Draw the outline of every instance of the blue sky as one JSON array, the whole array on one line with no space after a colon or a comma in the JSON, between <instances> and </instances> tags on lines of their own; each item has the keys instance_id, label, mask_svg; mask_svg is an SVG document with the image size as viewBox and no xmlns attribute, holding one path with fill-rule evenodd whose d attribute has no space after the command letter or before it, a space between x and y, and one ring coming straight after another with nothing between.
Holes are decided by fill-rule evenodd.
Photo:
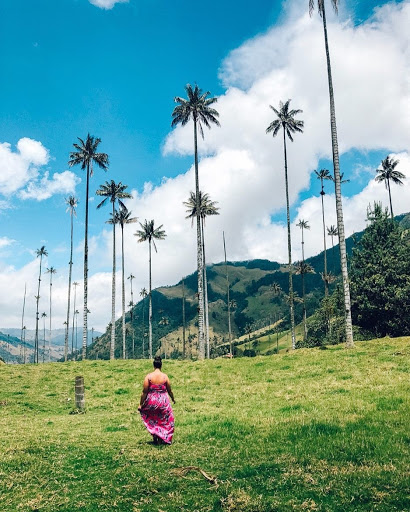
<instances>
[{"instance_id":1,"label":"blue sky","mask_svg":"<svg viewBox=\"0 0 410 512\"><path fill-rule=\"evenodd\" d=\"M328 103L325 76L321 82L314 82L325 68L298 76L297 67L308 61L321 67L323 47L318 16L307 17L308 0L282 2L262 0L210 1L205 4L174 0L131 0L110 5L106 0L3 0L1 8L0 43L2 50L0 93L2 104L0 119L0 144L5 145L0 173L7 175L13 165L26 165L27 179L11 191L0 181L0 284L5 290L12 279L21 287L37 264L32 251L44 244L50 252L47 264L58 268L62 305L68 260L69 220L63 199L72 191L80 199L75 229L77 279L81 279L84 202L84 175L80 169L68 169L67 160L77 136L85 137L88 132L103 139L100 148L110 155L110 169L106 174L97 169L92 180L90 198L105 180L123 181L137 198L129 205L140 219L154 216L167 228L175 211L165 250L168 260L158 260L156 285L177 282L185 270L195 270L194 233L189 231L175 202L178 182L188 190L194 187L186 184L192 163L192 135L189 129L171 132L170 126L174 95L184 95L184 84L196 83L221 99L221 127L206 133L201 148L204 182L215 199L226 197L228 188L234 191L236 207L227 200L221 206L221 218L209 223L210 260L222 260L222 246L219 242L221 228L227 229L232 259L263 257L284 261L283 242L284 199L281 181L269 183L273 191L270 205L268 193L247 187L244 175L255 181L258 170L274 160L272 173L281 174L281 149L279 140L272 140L263 134L270 116L268 105L291 98L295 108L304 109L305 131L291 146L295 177L291 190L293 217L316 215L311 197L317 195L318 183L312 176L313 168L331 167L327 125L313 138L314 120L325 114ZM367 189L372 173L388 153L409 155L405 141L408 124L386 128L394 106L381 104L380 99L390 95L408 105L405 87L391 92L388 85L376 84L376 67L383 73L385 58L395 69L398 83L408 74L408 38L399 27L407 19L409 3L348 1L340 3L339 18L329 12L329 33L335 70L336 94L342 154L342 169L351 182L343 188L352 208ZM91 200L90 233L95 243L95 255L89 274L101 277L101 290L109 276L110 232L105 223L109 209L96 211ZM355 130L351 125L349 95L354 96L355 87L343 83L359 69L364 72L357 90L366 105ZM143 247L130 248L128 270L141 276L138 285L146 284ZM344 62L344 38L348 47L350 38L357 37L358 52ZM237 217L238 202L256 214L247 225ZM109 321L105 303L95 306L99 328ZM16 319L4 305L0 326L14 326ZM38 201L39 191L50 187L49 197ZM311 254L320 251L312 231ZM257 108L262 99L266 105L266 119ZM25 152L16 147L20 139L28 140ZM306 49L306 58L295 56L297 48ZM312 39L311 26L317 26L318 41ZM351 221L348 232L364 226ZM265 156L258 147L263 142L269 150ZM252 134L259 126L262 142ZM380 44L379 56L371 51ZM186 242L182 253L175 247ZM299 250L295 235L295 258ZM171 270L163 268L172 259ZM14 309L21 307L16 296ZM188 240L178 238L182 231ZM175 248L170 240L174 232ZM238 134L234 135L238 117Z\"/></svg>"}]
</instances>

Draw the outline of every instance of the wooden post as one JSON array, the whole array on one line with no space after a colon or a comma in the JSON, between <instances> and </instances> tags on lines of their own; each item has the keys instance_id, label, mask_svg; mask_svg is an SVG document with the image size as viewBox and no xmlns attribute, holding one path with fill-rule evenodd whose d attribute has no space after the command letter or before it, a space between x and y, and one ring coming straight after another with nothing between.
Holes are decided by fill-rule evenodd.
<instances>
[{"instance_id":1,"label":"wooden post","mask_svg":"<svg viewBox=\"0 0 410 512\"><path fill-rule=\"evenodd\" d=\"M77 410L84 411L85 409L85 397L84 382L84 378L81 376L76 376L75 381L75 406Z\"/></svg>"}]
</instances>

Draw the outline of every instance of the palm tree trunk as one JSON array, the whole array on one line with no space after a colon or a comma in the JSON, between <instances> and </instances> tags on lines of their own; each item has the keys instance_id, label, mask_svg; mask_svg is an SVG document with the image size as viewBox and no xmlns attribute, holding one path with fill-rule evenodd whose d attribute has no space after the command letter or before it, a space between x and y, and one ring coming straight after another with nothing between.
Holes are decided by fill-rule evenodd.
<instances>
[{"instance_id":1,"label":"palm tree trunk","mask_svg":"<svg viewBox=\"0 0 410 512\"><path fill-rule=\"evenodd\" d=\"M350 348L354 347L353 336L351 313L350 290L347 263L347 258L342 206L341 187L339 158L337 134L335 110L333 87L331 69L329 48L326 23L325 6L323 1L322 15L325 43L325 47L327 64L328 78L330 109L332 148L334 169L335 192L336 202L337 224L339 236L339 243L344 293L345 314L346 346Z\"/></svg>"},{"instance_id":2,"label":"palm tree trunk","mask_svg":"<svg viewBox=\"0 0 410 512\"><path fill-rule=\"evenodd\" d=\"M210 350L209 327L209 319L208 296L208 285L207 280L206 261L205 250L204 227L204 219L201 219L202 248L203 256L203 267L204 289L204 302L205 324L205 330L206 352L206 356L208 360L210 357Z\"/></svg>"},{"instance_id":3,"label":"palm tree trunk","mask_svg":"<svg viewBox=\"0 0 410 512\"><path fill-rule=\"evenodd\" d=\"M149 242L149 316L149 358L151 359L153 358L152 347L152 294L151 289L152 285L151 268L151 239Z\"/></svg>"},{"instance_id":4,"label":"palm tree trunk","mask_svg":"<svg viewBox=\"0 0 410 512\"><path fill-rule=\"evenodd\" d=\"M67 362L68 352L68 347L69 327L70 309L71 291L72 269L73 261L72 263L73 249L73 210L71 210L71 237L70 250L69 273L68 295L67 314L67 320L65 336L64 353L64 358Z\"/></svg>"},{"instance_id":5,"label":"palm tree trunk","mask_svg":"<svg viewBox=\"0 0 410 512\"><path fill-rule=\"evenodd\" d=\"M295 328L294 312L293 291L293 272L292 265L291 242L290 213L289 200L288 181L287 162L286 139L286 134L283 128L284 155L285 169L285 184L286 194L287 216L287 224L288 246L288 261L289 283L289 303L290 311L291 329L292 349L296 349Z\"/></svg>"},{"instance_id":6,"label":"palm tree trunk","mask_svg":"<svg viewBox=\"0 0 410 512\"><path fill-rule=\"evenodd\" d=\"M204 326L203 292L203 259L202 254L201 231L200 203L199 186L198 160L197 139L197 120L194 116L194 139L195 161L195 180L196 190L197 234L197 263L198 285L198 338L199 350L198 359L205 359Z\"/></svg>"},{"instance_id":7,"label":"palm tree trunk","mask_svg":"<svg viewBox=\"0 0 410 512\"><path fill-rule=\"evenodd\" d=\"M116 263L116 248L115 227L115 223L113 223L113 259L112 282L112 309L111 328L111 332L110 355L110 360L115 359L115 289L116 281L115 283ZM112 215L113 221L115 217L115 204L113 201L112 206L113 210Z\"/></svg>"},{"instance_id":8,"label":"palm tree trunk","mask_svg":"<svg viewBox=\"0 0 410 512\"><path fill-rule=\"evenodd\" d=\"M24 351L24 344L23 340L24 330L24 316L25 312L26 292L26 282L25 284L25 288L23 302L22 315L21 334L21 338L22 344L20 348L20 358L22 358Z\"/></svg>"},{"instance_id":9,"label":"palm tree trunk","mask_svg":"<svg viewBox=\"0 0 410 512\"><path fill-rule=\"evenodd\" d=\"M142 357L144 360L145 356L145 301L144 303L145 298L143 295L142 304L143 311L142 320Z\"/></svg>"},{"instance_id":10,"label":"palm tree trunk","mask_svg":"<svg viewBox=\"0 0 410 512\"><path fill-rule=\"evenodd\" d=\"M325 295L327 298L329 292L328 287L327 263L326 244L326 230L325 225L324 204L324 199L323 180L321 179L322 188L321 193L322 215L323 234L324 248L324 273L325 291Z\"/></svg>"},{"instance_id":11,"label":"palm tree trunk","mask_svg":"<svg viewBox=\"0 0 410 512\"><path fill-rule=\"evenodd\" d=\"M73 358L74 350L74 341L75 323L75 319L76 313L75 315L76 307L76 287L75 285L74 294L73 315L72 332L71 353Z\"/></svg>"},{"instance_id":12,"label":"palm tree trunk","mask_svg":"<svg viewBox=\"0 0 410 512\"><path fill-rule=\"evenodd\" d=\"M301 273L302 283L302 287L303 309L303 324L304 340L306 343L307 337L307 316L306 311L305 290L305 285L304 272ZM304 238L303 225L302 228L302 256L303 270L304 268L304 260L305 262L304 253Z\"/></svg>"},{"instance_id":13,"label":"palm tree trunk","mask_svg":"<svg viewBox=\"0 0 410 512\"><path fill-rule=\"evenodd\" d=\"M45 361L45 357L46 343L46 322L44 317L43 328L43 348L42 359L42 363L46 362Z\"/></svg>"},{"instance_id":14,"label":"palm tree trunk","mask_svg":"<svg viewBox=\"0 0 410 512\"><path fill-rule=\"evenodd\" d=\"M51 362L51 345L52 325L52 272L50 272L50 309L49 313L50 315L49 330L49 334L48 353L48 361Z\"/></svg>"},{"instance_id":15,"label":"palm tree trunk","mask_svg":"<svg viewBox=\"0 0 410 512\"><path fill-rule=\"evenodd\" d=\"M39 327L39 303L40 293L41 275L42 259L42 255L40 255L40 265L39 269L38 288L36 299L36 321L35 340L35 344L34 363L38 363L39 361L39 333L38 335Z\"/></svg>"},{"instance_id":16,"label":"palm tree trunk","mask_svg":"<svg viewBox=\"0 0 410 512\"><path fill-rule=\"evenodd\" d=\"M124 236L123 232L124 230L123 225L121 225L122 243L122 324L123 346L123 359L126 359L126 343L125 322L125 286L124 263Z\"/></svg>"},{"instance_id":17,"label":"palm tree trunk","mask_svg":"<svg viewBox=\"0 0 410 512\"><path fill-rule=\"evenodd\" d=\"M86 202L85 206L86 210L85 215L85 230L84 253L84 299L83 322L83 331L82 354L82 359L85 360L86 356L87 342L88 326L87 321L88 323L88 206L89 188L89 184L90 172L89 163L87 163L87 169L86 192Z\"/></svg>"},{"instance_id":18,"label":"palm tree trunk","mask_svg":"<svg viewBox=\"0 0 410 512\"><path fill-rule=\"evenodd\" d=\"M183 340L183 359L185 359L186 353L185 354L186 348L186 338L185 319L185 293L184 278L182 281L182 316L183 334L182 332Z\"/></svg>"},{"instance_id":19,"label":"palm tree trunk","mask_svg":"<svg viewBox=\"0 0 410 512\"><path fill-rule=\"evenodd\" d=\"M389 196L390 207L391 215L391 219L393 219L394 218L392 205L391 192L390 185L390 181L391 180L387 179L387 183Z\"/></svg>"},{"instance_id":20,"label":"palm tree trunk","mask_svg":"<svg viewBox=\"0 0 410 512\"><path fill-rule=\"evenodd\" d=\"M226 247L224 231L223 232L223 238L224 252L225 266L226 272L227 292L227 296L228 318L228 337L230 353L231 357L233 355L232 348L232 336L231 327L230 306L230 293L229 280L227 263L226 252Z\"/></svg>"}]
</instances>

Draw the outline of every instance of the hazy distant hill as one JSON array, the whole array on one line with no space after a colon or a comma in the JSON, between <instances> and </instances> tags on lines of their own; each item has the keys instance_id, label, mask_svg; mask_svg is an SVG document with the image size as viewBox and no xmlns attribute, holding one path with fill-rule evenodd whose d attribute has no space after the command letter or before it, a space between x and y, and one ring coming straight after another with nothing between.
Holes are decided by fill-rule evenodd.
<instances>
[{"instance_id":1,"label":"hazy distant hill","mask_svg":"<svg viewBox=\"0 0 410 512\"><path fill-rule=\"evenodd\" d=\"M15 328L0 328L0 357L7 362L14 363L19 363L24 361L24 352L26 356L26 362L31 362L33 358L34 346L35 330L26 330L25 337L25 352L21 339L21 329ZM52 330L51 343L51 361L58 361L64 354L65 333L64 329L57 329ZM88 344L92 344L92 338L103 334L95 330L93 335L91 331L88 332ZM39 332L40 344L40 361L42 360L43 336L41 328ZM78 345L82 343L82 328L78 327L77 332ZM46 360L48 360L48 338L49 332L47 329L46 334ZM70 329L69 346L69 350L71 350L72 336L72 332ZM76 330L74 330L74 343L75 345Z\"/></svg>"}]
</instances>

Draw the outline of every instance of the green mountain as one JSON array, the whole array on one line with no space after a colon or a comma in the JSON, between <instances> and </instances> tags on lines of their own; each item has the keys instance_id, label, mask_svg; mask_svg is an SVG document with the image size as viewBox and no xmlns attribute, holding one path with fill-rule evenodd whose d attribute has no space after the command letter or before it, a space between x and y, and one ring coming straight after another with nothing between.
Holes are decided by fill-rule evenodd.
<instances>
[{"instance_id":1,"label":"green mountain","mask_svg":"<svg viewBox=\"0 0 410 512\"><path fill-rule=\"evenodd\" d=\"M287 329L289 321L289 310L286 298L288 291L288 276L285 265L270 261L258 259L259 260L232 262L207 265L210 336L211 345L215 346L228 341L228 323L226 271L228 271L230 286L230 298L236 306L231 309L232 334L234 338L242 336L250 330L254 331L270 325L281 319L281 329ZM153 352L175 357L182 353L183 328L182 309L183 285L181 281L172 286L160 287L152 291L153 311ZM148 297L135 305L132 311L126 313L127 337L126 335L127 357L146 357L148 341ZM196 345L197 327L197 273L195 272L184 279L185 299L186 349L188 356ZM313 315L324 295L324 285L321 275L324 269L324 254L321 253L305 260L313 267L315 274L305 274L306 300L307 316ZM335 275L335 280L330 286L330 292L341 283L339 249L338 245L327 250L328 271ZM110 329L108 330L89 347L88 357L107 359L109 355ZM116 320L116 341L115 358L122 357L122 319ZM348 257L352 252L353 246L363 235L364 230L346 239ZM301 276L294 275L294 291L300 298L302 294ZM295 319L297 323L302 322L302 303L295 301ZM410 225L410 214L395 217L403 227ZM278 294L271 288L274 283L279 285L282 291Z\"/></svg>"}]
</instances>

